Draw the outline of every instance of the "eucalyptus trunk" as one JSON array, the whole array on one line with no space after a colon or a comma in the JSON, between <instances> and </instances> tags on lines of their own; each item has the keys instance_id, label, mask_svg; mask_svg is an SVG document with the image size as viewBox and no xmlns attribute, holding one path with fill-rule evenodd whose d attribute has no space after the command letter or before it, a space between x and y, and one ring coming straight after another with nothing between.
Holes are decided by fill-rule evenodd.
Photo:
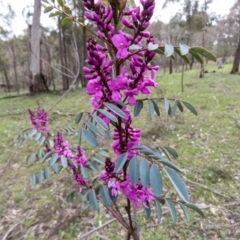
<instances>
[{"instance_id":1,"label":"eucalyptus trunk","mask_svg":"<svg viewBox=\"0 0 240 240\"><path fill-rule=\"evenodd\" d=\"M233 65L231 72L229 73L234 74L235 74L239 72L240 56L240 35L239 37L238 44L235 54Z\"/></svg>"}]
</instances>

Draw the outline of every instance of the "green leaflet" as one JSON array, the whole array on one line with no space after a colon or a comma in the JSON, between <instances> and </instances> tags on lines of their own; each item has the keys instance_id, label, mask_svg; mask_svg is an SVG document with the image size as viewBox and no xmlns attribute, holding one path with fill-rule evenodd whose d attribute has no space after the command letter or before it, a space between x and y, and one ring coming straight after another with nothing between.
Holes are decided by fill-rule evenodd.
<instances>
[{"instance_id":1,"label":"green leaflet","mask_svg":"<svg viewBox=\"0 0 240 240\"><path fill-rule=\"evenodd\" d=\"M121 171L123 167L127 160L128 153L126 152L122 154L121 154L117 160L114 171L114 172L118 173L117 172Z\"/></svg>"},{"instance_id":2,"label":"green leaflet","mask_svg":"<svg viewBox=\"0 0 240 240\"><path fill-rule=\"evenodd\" d=\"M173 170L169 168L165 167L164 166L164 170L168 177L172 183L177 192L181 198L182 199L186 202L188 202L189 201L189 197L187 188L185 184L178 174Z\"/></svg>"},{"instance_id":3,"label":"green leaflet","mask_svg":"<svg viewBox=\"0 0 240 240\"><path fill-rule=\"evenodd\" d=\"M154 196L159 197L161 196L162 192L162 177L160 172L157 166L158 165L152 164L150 171L150 182L154 195Z\"/></svg>"},{"instance_id":4,"label":"green leaflet","mask_svg":"<svg viewBox=\"0 0 240 240\"><path fill-rule=\"evenodd\" d=\"M137 157L136 156L134 157L130 160L129 167L129 173L130 179L132 184L135 185L138 183L140 175L139 170L139 161Z\"/></svg>"},{"instance_id":5,"label":"green leaflet","mask_svg":"<svg viewBox=\"0 0 240 240\"><path fill-rule=\"evenodd\" d=\"M94 147L94 148L98 146L98 143L96 139L92 133L85 129L82 129L82 135L83 137L90 146Z\"/></svg>"},{"instance_id":6,"label":"green leaflet","mask_svg":"<svg viewBox=\"0 0 240 240\"><path fill-rule=\"evenodd\" d=\"M175 207L171 200L167 198L166 201L170 211L174 226L177 222L177 212Z\"/></svg>"}]
</instances>

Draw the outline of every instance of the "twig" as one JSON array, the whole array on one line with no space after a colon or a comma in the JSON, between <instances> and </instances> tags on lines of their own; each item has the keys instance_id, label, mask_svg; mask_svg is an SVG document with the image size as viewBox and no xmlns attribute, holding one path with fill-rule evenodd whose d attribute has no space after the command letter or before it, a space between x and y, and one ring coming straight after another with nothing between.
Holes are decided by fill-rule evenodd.
<instances>
[{"instance_id":1,"label":"twig","mask_svg":"<svg viewBox=\"0 0 240 240\"><path fill-rule=\"evenodd\" d=\"M6 164L4 168L3 169L0 174L0 179L2 177L9 166L14 157L18 150L21 146L23 142L24 141L20 141L15 149L11 155L8 159Z\"/></svg>"},{"instance_id":2,"label":"twig","mask_svg":"<svg viewBox=\"0 0 240 240\"><path fill-rule=\"evenodd\" d=\"M69 88L59 99L56 103L52 105L48 111L49 112L59 104L65 97L70 91L72 89L76 82L80 71L80 64L78 64L77 74L76 72L75 77L72 83ZM76 57L76 62L79 63L79 55L77 51L75 51ZM77 46L76 41L76 39L74 33L73 34L74 45Z\"/></svg>"},{"instance_id":3,"label":"twig","mask_svg":"<svg viewBox=\"0 0 240 240\"><path fill-rule=\"evenodd\" d=\"M24 222L24 221L32 215L34 214L32 213L30 214L14 225L10 228L9 229L1 240L7 240L8 238L8 237L12 231L14 229L19 225Z\"/></svg>"},{"instance_id":4,"label":"twig","mask_svg":"<svg viewBox=\"0 0 240 240\"><path fill-rule=\"evenodd\" d=\"M186 178L185 177L186 182L191 183L189 184L195 185L199 187L209 191L215 193L215 194L225 198L231 198L223 194L218 192L218 191L211 189L201 184L190 180Z\"/></svg>"}]
</instances>

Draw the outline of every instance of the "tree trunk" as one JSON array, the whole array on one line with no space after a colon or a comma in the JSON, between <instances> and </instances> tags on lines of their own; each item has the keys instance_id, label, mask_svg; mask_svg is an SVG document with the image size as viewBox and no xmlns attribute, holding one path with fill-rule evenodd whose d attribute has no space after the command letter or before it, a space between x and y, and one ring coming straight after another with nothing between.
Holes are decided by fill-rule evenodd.
<instances>
[{"instance_id":1,"label":"tree trunk","mask_svg":"<svg viewBox=\"0 0 240 240\"><path fill-rule=\"evenodd\" d=\"M5 67L3 71L6 83L6 85L8 92L10 92L11 86L9 78L7 72L6 68Z\"/></svg>"},{"instance_id":2,"label":"tree trunk","mask_svg":"<svg viewBox=\"0 0 240 240\"><path fill-rule=\"evenodd\" d=\"M204 64L201 64L201 68L199 76L199 78L204 78Z\"/></svg>"},{"instance_id":3,"label":"tree trunk","mask_svg":"<svg viewBox=\"0 0 240 240\"><path fill-rule=\"evenodd\" d=\"M181 80L181 92L184 92L184 63L182 63L182 67Z\"/></svg>"},{"instance_id":4,"label":"tree trunk","mask_svg":"<svg viewBox=\"0 0 240 240\"><path fill-rule=\"evenodd\" d=\"M190 69L191 70L192 70L194 62L194 58L195 57L191 56Z\"/></svg>"},{"instance_id":5,"label":"tree trunk","mask_svg":"<svg viewBox=\"0 0 240 240\"><path fill-rule=\"evenodd\" d=\"M230 73L231 74L235 74L239 72L240 56L240 37L239 35L239 39L237 48L235 54L233 65L232 69Z\"/></svg>"},{"instance_id":6,"label":"tree trunk","mask_svg":"<svg viewBox=\"0 0 240 240\"><path fill-rule=\"evenodd\" d=\"M34 3L34 7L33 20L31 30L31 66L32 78L30 87L30 91L32 94L41 93L47 91L48 91L47 85L43 74L41 73L40 68L40 34L41 36L40 29L41 31L40 26L41 6L41 0L35 0Z\"/></svg>"},{"instance_id":7,"label":"tree trunk","mask_svg":"<svg viewBox=\"0 0 240 240\"><path fill-rule=\"evenodd\" d=\"M11 42L11 48L13 59L13 66L15 81L17 92L19 95L19 85L17 73L17 67L16 60L16 56L14 47L13 40Z\"/></svg>"},{"instance_id":8,"label":"tree trunk","mask_svg":"<svg viewBox=\"0 0 240 240\"><path fill-rule=\"evenodd\" d=\"M62 28L62 33L63 53L64 67L65 69L68 68L67 53L66 41L65 30L63 26ZM69 80L68 76L65 76L65 82L63 84L63 90L68 90L69 88ZM67 73L66 69L64 72Z\"/></svg>"},{"instance_id":9,"label":"tree trunk","mask_svg":"<svg viewBox=\"0 0 240 240\"><path fill-rule=\"evenodd\" d=\"M170 59L169 64L169 74L172 74L173 72L173 66L172 59Z\"/></svg>"}]
</instances>

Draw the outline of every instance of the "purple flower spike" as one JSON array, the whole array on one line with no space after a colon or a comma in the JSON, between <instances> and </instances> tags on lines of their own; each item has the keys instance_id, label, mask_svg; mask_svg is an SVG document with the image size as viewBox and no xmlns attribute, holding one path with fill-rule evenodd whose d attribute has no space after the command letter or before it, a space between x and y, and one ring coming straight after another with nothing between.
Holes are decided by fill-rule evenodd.
<instances>
[{"instance_id":1,"label":"purple flower spike","mask_svg":"<svg viewBox=\"0 0 240 240\"><path fill-rule=\"evenodd\" d=\"M47 112L42 108L41 107L41 106L38 102L38 107L36 111L35 112L29 109L28 111L29 111L31 122L33 126L37 131L44 132L48 132L48 124L49 122Z\"/></svg>"}]
</instances>

